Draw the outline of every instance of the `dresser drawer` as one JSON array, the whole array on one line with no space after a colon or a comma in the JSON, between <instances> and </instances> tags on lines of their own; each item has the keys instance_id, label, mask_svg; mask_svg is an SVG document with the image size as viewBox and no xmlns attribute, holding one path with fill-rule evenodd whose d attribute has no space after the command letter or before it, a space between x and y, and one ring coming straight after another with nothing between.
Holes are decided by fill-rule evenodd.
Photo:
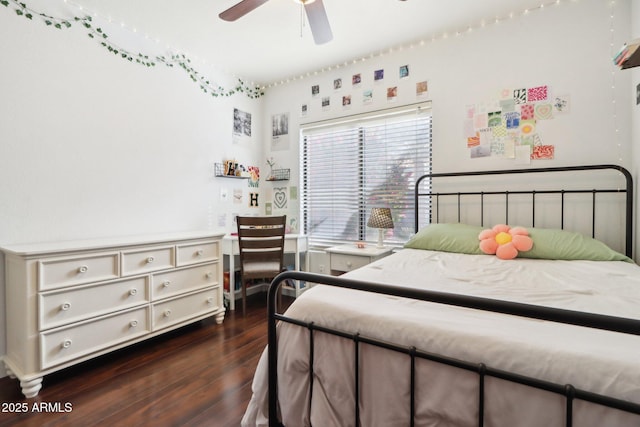
<instances>
[{"instance_id":1,"label":"dresser drawer","mask_svg":"<svg viewBox=\"0 0 640 427\"><path fill-rule=\"evenodd\" d=\"M41 370L105 349L109 347L150 333L149 323L148 308L144 307L109 316L45 332L40 334L41 362Z\"/></svg>"},{"instance_id":2,"label":"dresser drawer","mask_svg":"<svg viewBox=\"0 0 640 427\"><path fill-rule=\"evenodd\" d=\"M46 290L87 283L107 280L119 277L118 253L100 253L95 255L76 257L69 257L53 259L49 259L38 261L38 288L41 290Z\"/></svg>"},{"instance_id":3,"label":"dresser drawer","mask_svg":"<svg viewBox=\"0 0 640 427\"><path fill-rule=\"evenodd\" d=\"M220 297L219 286L159 303L153 304L152 313L152 322L154 331L180 323L185 321L212 312L217 311L223 306Z\"/></svg>"},{"instance_id":4,"label":"dresser drawer","mask_svg":"<svg viewBox=\"0 0 640 427\"><path fill-rule=\"evenodd\" d=\"M346 272L362 267L370 263L371 261L370 257L330 253L330 269L332 270Z\"/></svg>"},{"instance_id":5,"label":"dresser drawer","mask_svg":"<svg viewBox=\"0 0 640 427\"><path fill-rule=\"evenodd\" d=\"M205 262L215 261L219 259L219 242L202 242L198 243L181 245L177 245L177 266L182 266Z\"/></svg>"},{"instance_id":6,"label":"dresser drawer","mask_svg":"<svg viewBox=\"0 0 640 427\"><path fill-rule=\"evenodd\" d=\"M45 330L64 325L70 323L133 307L150 301L148 285L148 280L146 276L131 279L107 282L95 285L84 285L60 291L43 292L39 296L39 330Z\"/></svg>"},{"instance_id":7,"label":"dresser drawer","mask_svg":"<svg viewBox=\"0 0 640 427\"><path fill-rule=\"evenodd\" d=\"M189 291L211 286L218 284L218 272L219 266L218 262L199 266L180 269L162 273L157 273L152 276L152 300L156 300L170 297Z\"/></svg>"},{"instance_id":8,"label":"dresser drawer","mask_svg":"<svg viewBox=\"0 0 640 427\"><path fill-rule=\"evenodd\" d=\"M122 252L122 276L127 276L145 273L162 270L174 267L174 250L172 246L165 247L147 248Z\"/></svg>"}]
</instances>

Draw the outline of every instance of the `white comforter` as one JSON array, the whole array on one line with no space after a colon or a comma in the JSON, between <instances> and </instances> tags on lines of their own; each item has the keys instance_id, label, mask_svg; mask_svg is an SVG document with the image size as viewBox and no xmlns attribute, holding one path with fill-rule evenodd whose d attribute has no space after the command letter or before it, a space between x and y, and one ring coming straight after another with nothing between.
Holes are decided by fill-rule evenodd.
<instances>
[{"instance_id":1,"label":"white comforter","mask_svg":"<svg viewBox=\"0 0 640 427\"><path fill-rule=\"evenodd\" d=\"M287 312L289 316L344 330L468 361L483 362L492 367L559 383L569 383L578 388L640 403L640 337L553 323L325 286L314 286L295 301ZM562 261L520 259L504 261L494 257L406 249L348 274L349 278L507 300L640 319L640 266L622 262ZM279 326L279 395L282 419L286 426L304 426L308 417L315 426L353 425L353 342L317 333L312 411L308 414L308 332L300 327L284 324ZM365 346L361 350L362 378L361 418L365 426L408 426L408 400L409 362L407 356ZM417 387L417 425L435 426L450 425L477 425L477 375L421 360L417 365L419 379ZM486 425L510 425L553 426L564 424L564 402L562 397L487 378ZM265 352L257 368L253 386L254 394L243 419L243 426L267 426L267 365ZM640 418L578 401L574 425L640 425Z\"/></svg>"}]
</instances>

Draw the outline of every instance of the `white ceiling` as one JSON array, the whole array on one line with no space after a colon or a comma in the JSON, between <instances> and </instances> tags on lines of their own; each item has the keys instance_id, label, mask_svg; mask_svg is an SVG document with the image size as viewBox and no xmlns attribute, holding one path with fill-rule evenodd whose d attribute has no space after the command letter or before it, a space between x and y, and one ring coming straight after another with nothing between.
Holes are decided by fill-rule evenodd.
<instances>
[{"instance_id":1,"label":"white ceiling","mask_svg":"<svg viewBox=\"0 0 640 427\"><path fill-rule=\"evenodd\" d=\"M444 35L480 27L483 21L492 24L497 18L506 19L511 14L518 15L529 9L534 11L541 7L553 7L557 0L323 0L334 37L332 41L323 45L315 45L308 26L302 26L301 6L292 0L271 0L235 22L227 22L218 18L219 13L234 5L240 0L66 0L74 7L82 6L86 10L122 23L128 29L136 29L137 36L147 35L196 60L215 65L218 69L257 84L267 84L386 51ZM576 0L559 0L564 2Z\"/></svg>"}]
</instances>

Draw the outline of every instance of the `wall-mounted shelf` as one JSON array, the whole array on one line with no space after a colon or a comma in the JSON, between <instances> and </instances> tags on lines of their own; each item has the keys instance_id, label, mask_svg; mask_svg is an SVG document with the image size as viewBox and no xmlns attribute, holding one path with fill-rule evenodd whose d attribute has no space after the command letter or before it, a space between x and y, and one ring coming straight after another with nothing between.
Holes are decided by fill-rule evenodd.
<instances>
[{"instance_id":1,"label":"wall-mounted shelf","mask_svg":"<svg viewBox=\"0 0 640 427\"><path fill-rule=\"evenodd\" d=\"M215 163L214 166L214 172L216 177L232 178L239 179L248 179L249 177L250 176L244 175L230 174L224 169L226 169L224 164L219 163Z\"/></svg>"},{"instance_id":2,"label":"wall-mounted shelf","mask_svg":"<svg viewBox=\"0 0 640 427\"><path fill-rule=\"evenodd\" d=\"M290 179L290 169L272 169L269 175L266 179L266 181L286 181Z\"/></svg>"}]
</instances>

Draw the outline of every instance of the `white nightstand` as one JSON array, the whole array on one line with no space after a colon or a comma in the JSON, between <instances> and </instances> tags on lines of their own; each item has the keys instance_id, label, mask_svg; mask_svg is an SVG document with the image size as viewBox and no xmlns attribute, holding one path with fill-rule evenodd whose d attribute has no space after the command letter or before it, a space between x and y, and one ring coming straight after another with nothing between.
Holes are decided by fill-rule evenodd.
<instances>
[{"instance_id":1,"label":"white nightstand","mask_svg":"<svg viewBox=\"0 0 640 427\"><path fill-rule=\"evenodd\" d=\"M392 253L392 247L377 248L375 245L367 245L363 248L358 248L355 243L327 248L325 251L329 254L330 260L330 271L332 275L339 275L344 273L366 265L376 260L384 257Z\"/></svg>"}]
</instances>

